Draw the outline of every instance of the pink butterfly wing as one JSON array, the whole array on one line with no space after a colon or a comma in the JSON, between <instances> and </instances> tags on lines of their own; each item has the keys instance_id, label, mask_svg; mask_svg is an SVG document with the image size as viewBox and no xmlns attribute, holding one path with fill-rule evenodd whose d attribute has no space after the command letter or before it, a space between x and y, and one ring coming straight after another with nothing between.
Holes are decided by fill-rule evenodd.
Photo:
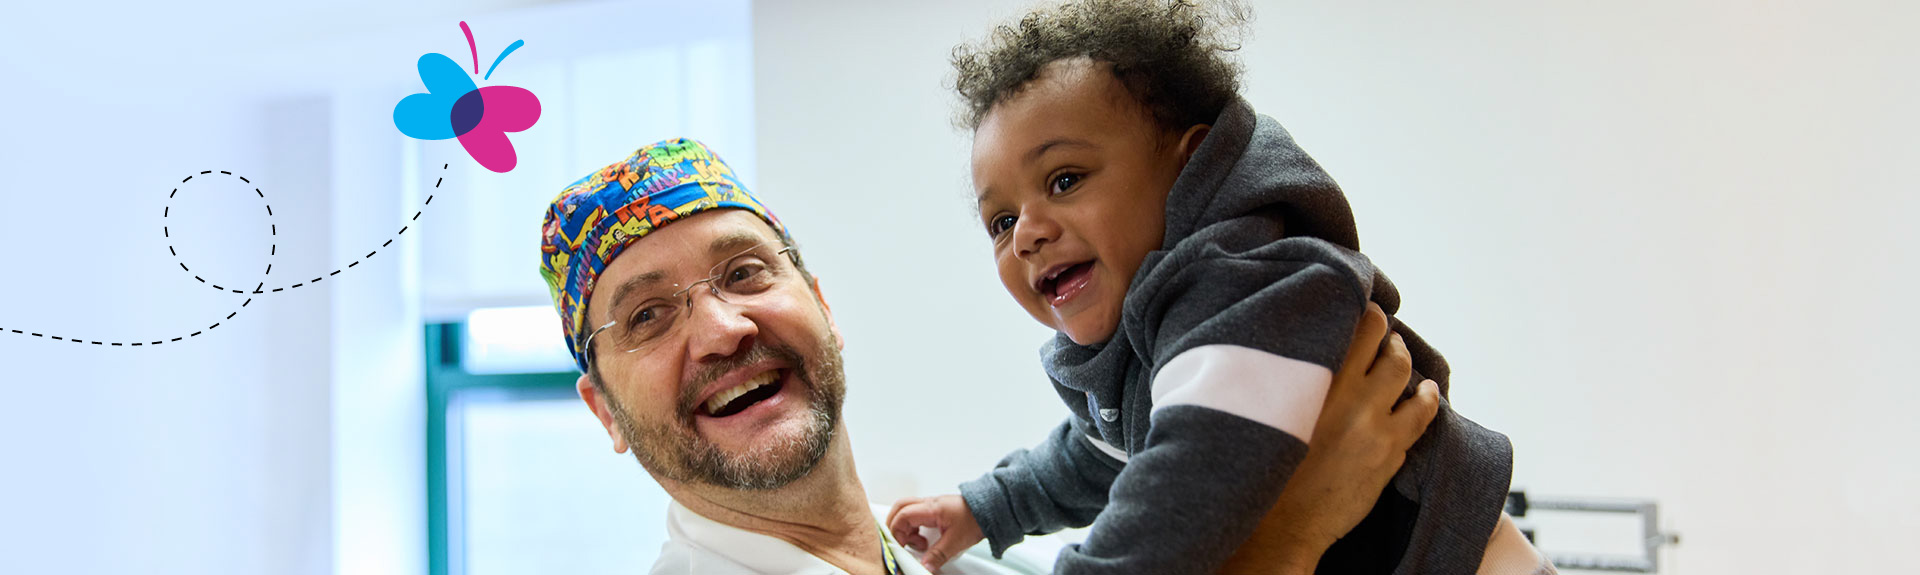
<instances>
[{"instance_id":1,"label":"pink butterfly wing","mask_svg":"<svg viewBox=\"0 0 1920 575\"><path fill-rule=\"evenodd\" d=\"M486 86L478 89L485 111L478 125L457 139L474 159L484 167L497 173L504 173L512 170L517 164L517 156L506 133L523 131L532 127L540 116L540 105L536 96L528 90L511 86Z\"/></svg>"}]
</instances>

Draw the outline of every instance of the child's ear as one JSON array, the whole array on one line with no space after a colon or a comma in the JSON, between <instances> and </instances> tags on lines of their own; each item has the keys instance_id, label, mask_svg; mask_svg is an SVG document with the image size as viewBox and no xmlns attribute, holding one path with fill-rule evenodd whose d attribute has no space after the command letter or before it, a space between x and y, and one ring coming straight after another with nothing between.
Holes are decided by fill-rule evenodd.
<instances>
[{"instance_id":1,"label":"child's ear","mask_svg":"<svg viewBox=\"0 0 1920 575\"><path fill-rule=\"evenodd\" d=\"M1191 127L1182 135L1178 149L1181 154L1181 164L1183 168L1188 161L1210 131L1210 125L1204 124L1198 124Z\"/></svg>"}]
</instances>

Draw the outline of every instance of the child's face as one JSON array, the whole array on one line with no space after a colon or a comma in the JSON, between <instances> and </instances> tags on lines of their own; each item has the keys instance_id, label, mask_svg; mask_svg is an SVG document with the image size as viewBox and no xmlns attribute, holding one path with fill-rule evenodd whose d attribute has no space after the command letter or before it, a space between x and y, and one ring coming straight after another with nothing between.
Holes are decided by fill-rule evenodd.
<instances>
[{"instance_id":1,"label":"child's face","mask_svg":"<svg viewBox=\"0 0 1920 575\"><path fill-rule=\"evenodd\" d=\"M1190 153L1206 130L1199 125L1183 134L1165 132L1104 65L1083 59L1054 62L1017 94L990 109L973 136L972 171L983 225L991 238L1000 277L1007 291L1037 320L1083 345L1107 341L1117 329L1126 290L1145 256L1162 244L1166 197Z\"/></svg>"}]
</instances>

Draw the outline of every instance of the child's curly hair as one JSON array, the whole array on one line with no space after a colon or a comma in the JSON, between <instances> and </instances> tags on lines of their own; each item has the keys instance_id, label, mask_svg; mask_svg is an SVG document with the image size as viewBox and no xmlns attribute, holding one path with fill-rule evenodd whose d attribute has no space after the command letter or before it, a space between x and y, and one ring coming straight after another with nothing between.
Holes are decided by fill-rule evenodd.
<instances>
[{"instance_id":1,"label":"child's curly hair","mask_svg":"<svg viewBox=\"0 0 1920 575\"><path fill-rule=\"evenodd\" d=\"M1239 49L1238 39L1250 13L1235 0L1074 0L1030 12L1016 23L997 26L983 42L955 47L951 61L958 74L953 86L966 104L956 119L958 127L975 131L993 106L1020 92L1048 63L1082 56L1110 65L1116 77L1162 128L1173 131L1211 122L1238 93L1241 68L1228 54Z\"/></svg>"}]
</instances>

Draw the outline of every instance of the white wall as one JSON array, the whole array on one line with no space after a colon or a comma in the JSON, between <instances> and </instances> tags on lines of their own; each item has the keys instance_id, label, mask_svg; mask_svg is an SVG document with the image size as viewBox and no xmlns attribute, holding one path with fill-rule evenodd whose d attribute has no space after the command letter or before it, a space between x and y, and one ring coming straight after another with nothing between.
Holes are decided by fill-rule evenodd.
<instances>
[{"instance_id":1,"label":"white wall","mask_svg":"<svg viewBox=\"0 0 1920 575\"><path fill-rule=\"evenodd\" d=\"M0 265L11 271L0 279L0 379L0 570L9 573L424 573L424 418L415 291L403 284L407 244L328 282L265 297L214 292L180 271L166 249L170 239L197 272L209 278L258 278L272 242L274 277L326 273L363 248L363 227L390 234L402 222L398 142L389 117L419 53L459 46L458 17L508 6L512 0L389 5L363 2L263 10L248 2L217 0L185 4L68 6L49 2L9 7L0 29L12 47L0 55L0 109L8 111L0 154ZM158 341L203 330L188 341L141 348L80 345L12 334L13 329L112 341ZM248 177L275 210L270 220L249 188L211 175L180 183L200 170L226 170ZM407 35L423 19L443 34L423 51ZM384 20L368 28L365 15L376 9ZM342 118L372 118L375 129Z\"/></svg>"},{"instance_id":2,"label":"white wall","mask_svg":"<svg viewBox=\"0 0 1920 575\"><path fill-rule=\"evenodd\" d=\"M256 195L217 173L182 185L181 179L207 169L245 175L267 192L279 223L277 270L310 268L327 258L327 175L300 155L326 151L325 100L240 97L191 42L169 43L145 25L168 26L190 38L234 23L226 17L191 10L147 21L122 13L102 17L76 9L37 5L9 7L0 29L12 46L0 62L0 109L7 110L0 164L0 300L0 450L0 571L11 573L276 573L316 575L328 572L327 286L240 306L246 296L214 292L178 269L161 234L163 206L171 206L172 241L201 273L220 278L258 275L267 252L268 221ZM12 328L99 341L150 342L205 331L187 341L140 348L85 345L14 335ZM64 23L92 21L83 35Z\"/></svg>"},{"instance_id":3,"label":"white wall","mask_svg":"<svg viewBox=\"0 0 1920 575\"><path fill-rule=\"evenodd\" d=\"M1917 9L1897 3L1485 2L1260 3L1245 53L1247 95L1257 108L1282 120L1350 193L1367 251L1400 284L1407 303L1402 316L1442 349L1455 366L1455 402L1463 413L1512 436L1518 452L1514 485L1540 495L1651 497L1685 539L1664 565L1672 573L1887 572L1905 563L1889 551L1920 533L1920 466L1908 444L1920 431L1901 394L1917 308L1901 289L1920 278L1920 241L1903 219L1914 213L1920 84L1911 72ZM795 230L846 332L856 455L876 497L951 490L1065 415L1036 367L1035 349L1045 335L1001 291L965 197L966 136L949 129L948 51L1028 3L765 2L754 11L760 193Z\"/></svg>"}]
</instances>

